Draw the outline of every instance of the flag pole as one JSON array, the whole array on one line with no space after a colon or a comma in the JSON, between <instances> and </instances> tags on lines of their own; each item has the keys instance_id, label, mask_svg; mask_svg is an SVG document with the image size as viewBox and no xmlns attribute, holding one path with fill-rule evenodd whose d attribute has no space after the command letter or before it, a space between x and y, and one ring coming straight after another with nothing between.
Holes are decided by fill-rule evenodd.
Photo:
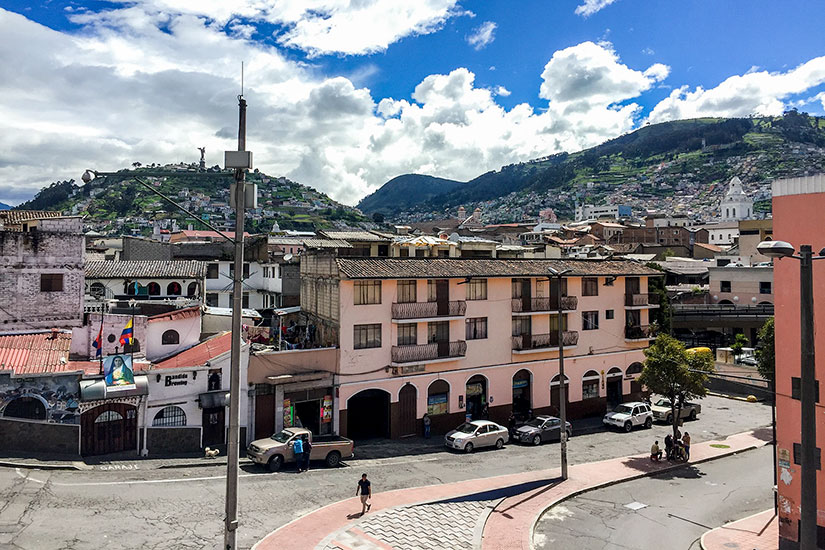
<instances>
[{"instance_id":1,"label":"flag pole","mask_svg":"<svg viewBox=\"0 0 825 550\"><path fill-rule=\"evenodd\" d=\"M102 375L104 374L103 367L103 355L102 351L103 343L102 332L104 321L104 309L103 300L101 300L101 316L99 332L98 338L99 340L99 346L97 352L99 355L99 374Z\"/></svg>"}]
</instances>

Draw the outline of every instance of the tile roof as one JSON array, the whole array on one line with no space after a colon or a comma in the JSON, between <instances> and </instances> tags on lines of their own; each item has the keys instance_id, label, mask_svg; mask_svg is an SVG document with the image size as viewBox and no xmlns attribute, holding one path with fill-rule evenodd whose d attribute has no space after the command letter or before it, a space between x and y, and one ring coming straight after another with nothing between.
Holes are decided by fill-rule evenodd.
<instances>
[{"instance_id":1,"label":"tile roof","mask_svg":"<svg viewBox=\"0 0 825 550\"><path fill-rule=\"evenodd\" d=\"M152 316L148 318L148 323L163 321L170 321L191 318L200 316L200 306L192 306L194 307L183 308Z\"/></svg>"},{"instance_id":2,"label":"tile roof","mask_svg":"<svg viewBox=\"0 0 825 550\"><path fill-rule=\"evenodd\" d=\"M723 250L722 248L713 244L704 243L700 243L696 242L698 243L694 243L694 246L698 246L714 252L722 252Z\"/></svg>"},{"instance_id":3,"label":"tile roof","mask_svg":"<svg viewBox=\"0 0 825 550\"><path fill-rule=\"evenodd\" d=\"M45 211L23 210L6 210L4 211L0 211L0 220L7 224L16 224L27 220L47 218L54 218L63 217L62 213L58 211Z\"/></svg>"},{"instance_id":4,"label":"tile roof","mask_svg":"<svg viewBox=\"0 0 825 550\"><path fill-rule=\"evenodd\" d=\"M158 369L170 369L203 366L208 361L230 351L231 349L231 332L227 331L212 337L198 344L191 348L159 362L149 367L149 370Z\"/></svg>"},{"instance_id":5,"label":"tile roof","mask_svg":"<svg viewBox=\"0 0 825 550\"><path fill-rule=\"evenodd\" d=\"M336 258L341 277L352 279L385 278L442 278L487 277L531 277L548 275L551 267L559 271L567 269L571 270L569 276L602 275L658 276L662 273L629 260L517 259L483 259L443 258L421 259L413 258L405 259L383 258Z\"/></svg>"},{"instance_id":6,"label":"tile roof","mask_svg":"<svg viewBox=\"0 0 825 550\"><path fill-rule=\"evenodd\" d=\"M339 239L308 238L300 240L306 248L354 248L348 241Z\"/></svg>"},{"instance_id":7,"label":"tile roof","mask_svg":"<svg viewBox=\"0 0 825 550\"><path fill-rule=\"evenodd\" d=\"M67 371L68 364L60 360L68 361L72 336L71 332L56 331L22 334L16 334L0 335L0 370L12 369L17 375Z\"/></svg>"},{"instance_id":8,"label":"tile roof","mask_svg":"<svg viewBox=\"0 0 825 550\"><path fill-rule=\"evenodd\" d=\"M206 274L206 263L201 261L124 261L97 261L87 262L85 266L85 274L87 279L153 278L203 278Z\"/></svg>"},{"instance_id":9,"label":"tile roof","mask_svg":"<svg viewBox=\"0 0 825 550\"><path fill-rule=\"evenodd\" d=\"M337 239L349 241L388 242L389 239L368 231L320 231L321 235L330 239Z\"/></svg>"},{"instance_id":10,"label":"tile roof","mask_svg":"<svg viewBox=\"0 0 825 550\"><path fill-rule=\"evenodd\" d=\"M174 235L182 235L188 238L221 238L234 239L234 230L230 231L220 232L208 230L182 230L171 234ZM246 237L250 236L250 233L244 231L244 236Z\"/></svg>"}]
</instances>

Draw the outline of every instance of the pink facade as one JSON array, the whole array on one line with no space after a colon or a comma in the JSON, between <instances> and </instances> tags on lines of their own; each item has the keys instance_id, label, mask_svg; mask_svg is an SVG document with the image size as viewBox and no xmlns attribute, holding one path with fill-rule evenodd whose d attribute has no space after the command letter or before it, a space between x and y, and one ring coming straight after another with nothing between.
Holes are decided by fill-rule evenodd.
<instances>
[{"instance_id":1,"label":"pink facade","mask_svg":"<svg viewBox=\"0 0 825 550\"><path fill-rule=\"evenodd\" d=\"M775 345L777 350L776 367L777 435L780 549L798 549L798 521L800 517L800 458L795 457L794 445L800 443L800 401L793 398L792 379L800 377L800 304L799 261L791 259L774 260L776 324ZM825 229L821 216L825 206L825 177L821 175L773 182L773 203L774 239L789 242L798 250L803 243L812 245L815 256L825 245ZM825 380L825 261L814 261L813 270L816 364L816 379ZM825 488L822 471L817 471L818 522L821 530L825 525ZM817 415L817 448L825 448L825 420L819 401Z\"/></svg>"}]
</instances>

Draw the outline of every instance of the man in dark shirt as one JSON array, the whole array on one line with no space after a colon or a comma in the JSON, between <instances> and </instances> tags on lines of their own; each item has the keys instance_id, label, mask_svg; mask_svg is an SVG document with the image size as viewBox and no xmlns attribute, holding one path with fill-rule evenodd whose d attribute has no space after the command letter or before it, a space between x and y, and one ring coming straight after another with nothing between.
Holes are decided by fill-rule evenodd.
<instances>
[{"instance_id":1,"label":"man in dark shirt","mask_svg":"<svg viewBox=\"0 0 825 550\"><path fill-rule=\"evenodd\" d=\"M358 482L358 486L356 490L356 496L360 494L360 498L362 505L362 509L361 516L370 509L371 505L368 501L371 497L371 485L370 481L368 481L366 473L364 473L361 478Z\"/></svg>"}]
</instances>

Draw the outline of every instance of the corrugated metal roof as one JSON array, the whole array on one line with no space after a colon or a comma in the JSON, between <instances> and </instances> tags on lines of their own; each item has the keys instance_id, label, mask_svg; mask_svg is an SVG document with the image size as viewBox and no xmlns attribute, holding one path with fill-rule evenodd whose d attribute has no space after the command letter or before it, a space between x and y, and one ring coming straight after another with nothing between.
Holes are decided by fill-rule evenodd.
<instances>
[{"instance_id":1,"label":"corrugated metal roof","mask_svg":"<svg viewBox=\"0 0 825 550\"><path fill-rule=\"evenodd\" d=\"M306 238L301 241L305 247L310 248L353 248L349 241L338 239L307 238Z\"/></svg>"},{"instance_id":2,"label":"corrugated metal roof","mask_svg":"<svg viewBox=\"0 0 825 550\"><path fill-rule=\"evenodd\" d=\"M31 374L72 370L67 368L72 336L71 332L53 331L36 333L0 335L0 370L11 369L17 374Z\"/></svg>"},{"instance_id":3,"label":"corrugated metal roof","mask_svg":"<svg viewBox=\"0 0 825 550\"><path fill-rule=\"evenodd\" d=\"M336 258L339 270L343 277L353 279L384 278L402 279L407 278L450 278L479 277L533 277L550 275L549 267L559 271L570 269L568 276L602 275L661 276L661 272L653 270L635 262L627 260L519 259L488 259L440 258L421 259L415 258L404 259L386 258Z\"/></svg>"},{"instance_id":4,"label":"corrugated metal roof","mask_svg":"<svg viewBox=\"0 0 825 550\"><path fill-rule=\"evenodd\" d=\"M337 239L349 241L372 242L389 242L388 238L380 236L374 233L366 231L320 231L321 235L331 239Z\"/></svg>"},{"instance_id":5,"label":"corrugated metal roof","mask_svg":"<svg viewBox=\"0 0 825 550\"><path fill-rule=\"evenodd\" d=\"M204 278L206 274L206 263L192 260L166 261L99 261L87 262L85 268L86 279L121 279L144 278Z\"/></svg>"},{"instance_id":6,"label":"corrugated metal roof","mask_svg":"<svg viewBox=\"0 0 825 550\"><path fill-rule=\"evenodd\" d=\"M23 210L5 210L0 212L0 220L7 224L16 224L28 220L48 218L54 218L63 217L62 213L58 211L45 211Z\"/></svg>"}]
</instances>

